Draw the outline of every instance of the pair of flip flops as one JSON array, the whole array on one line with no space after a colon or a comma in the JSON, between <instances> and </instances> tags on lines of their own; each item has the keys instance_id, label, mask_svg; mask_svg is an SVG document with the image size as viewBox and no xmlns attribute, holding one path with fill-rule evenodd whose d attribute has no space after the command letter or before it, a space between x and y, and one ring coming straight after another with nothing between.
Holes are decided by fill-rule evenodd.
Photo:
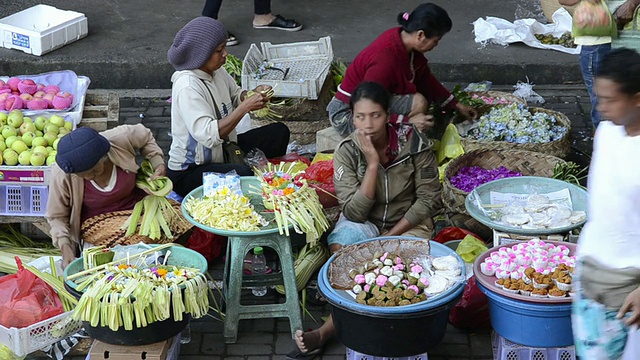
<instances>
[{"instance_id":1,"label":"pair of flip flops","mask_svg":"<svg viewBox=\"0 0 640 360\"><path fill-rule=\"evenodd\" d=\"M311 360L315 358L317 356L321 354L322 348L320 348L304 353L302 352L297 348L287 354L286 357L287 360Z\"/></svg>"},{"instance_id":2,"label":"pair of flip flops","mask_svg":"<svg viewBox=\"0 0 640 360\"><path fill-rule=\"evenodd\" d=\"M298 31L302 29L302 25L292 19L287 19L280 15L276 15L274 20L270 24L266 25L252 25L256 29L274 29L288 31Z\"/></svg>"}]
</instances>

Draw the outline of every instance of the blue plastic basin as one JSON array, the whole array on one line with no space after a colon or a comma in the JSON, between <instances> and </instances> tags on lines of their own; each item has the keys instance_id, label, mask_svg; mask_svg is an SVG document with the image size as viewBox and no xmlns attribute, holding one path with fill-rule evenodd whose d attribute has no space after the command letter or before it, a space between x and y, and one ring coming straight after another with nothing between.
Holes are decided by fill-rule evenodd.
<instances>
[{"instance_id":1,"label":"blue plastic basin","mask_svg":"<svg viewBox=\"0 0 640 360\"><path fill-rule=\"evenodd\" d=\"M489 290L479 282L476 282L480 289L488 298L491 323L495 331L503 337L515 343L530 347L545 348L565 347L573 345L573 336L571 322L571 303L565 304L534 303L516 300L501 295Z\"/></svg>"},{"instance_id":2,"label":"blue plastic basin","mask_svg":"<svg viewBox=\"0 0 640 360\"><path fill-rule=\"evenodd\" d=\"M335 253L321 269L318 278L318 289L332 306L332 313L337 337L345 346L358 352L373 356L388 357L404 357L423 353L439 344L444 337L450 308L457 303L461 296L464 288L464 282L459 282L445 292L420 303L402 306L390 307L381 307L359 304L345 291L332 288L329 281L328 272L331 263L335 258ZM436 256L454 255L463 264L462 260L451 248L430 240L431 255ZM409 241L425 240L411 237L380 237L364 241L395 239L401 239ZM462 266L462 278L467 274L463 265Z\"/></svg>"}]
</instances>

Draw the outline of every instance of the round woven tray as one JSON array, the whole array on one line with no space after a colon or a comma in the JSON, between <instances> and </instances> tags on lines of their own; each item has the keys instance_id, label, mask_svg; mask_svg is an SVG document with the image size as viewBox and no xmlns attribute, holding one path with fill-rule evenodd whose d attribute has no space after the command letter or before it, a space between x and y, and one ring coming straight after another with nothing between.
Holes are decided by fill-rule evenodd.
<instances>
[{"instance_id":1,"label":"round woven tray","mask_svg":"<svg viewBox=\"0 0 640 360\"><path fill-rule=\"evenodd\" d=\"M552 177L557 163L565 163L565 161L557 157L536 152L510 149L506 150L493 149L495 150L477 150L466 153L452 160L447 167L445 171L443 185L443 200L445 208L449 213L459 213L468 215L465 206L465 200L468 193L453 186L449 179L454 176L464 167L468 167L477 166L486 169L491 169L504 166L510 170L518 172L525 176Z\"/></svg>"},{"instance_id":2,"label":"round woven tray","mask_svg":"<svg viewBox=\"0 0 640 360\"><path fill-rule=\"evenodd\" d=\"M571 123L567 116L559 112L542 108L534 107L529 107L529 111L533 114L543 112L555 116L557 122L561 125L567 127L567 132L561 139L545 143L515 143L504 141L491 141L487 142L474 140L466 137L461 137L461 143L466 153L476 150L526 150L564 158L569 154L571 147L570 139Z\"/></svg>"},{"instance_id":3,"label":"round woven tray","mask_svg":"<svg viewBox=\"0 0 640 360\"><path fill-rule=\"evenodd\" d=\"M290 141L295 141L299 144L304 145L316 142L316 133L319 131L331 126L328 117L325 117L325 119L316 121L280 121L288 127L291 133ZM254 127L260 127L271 123L274 121L268 120L251 119Z\"/></svg>"}]
</instances>

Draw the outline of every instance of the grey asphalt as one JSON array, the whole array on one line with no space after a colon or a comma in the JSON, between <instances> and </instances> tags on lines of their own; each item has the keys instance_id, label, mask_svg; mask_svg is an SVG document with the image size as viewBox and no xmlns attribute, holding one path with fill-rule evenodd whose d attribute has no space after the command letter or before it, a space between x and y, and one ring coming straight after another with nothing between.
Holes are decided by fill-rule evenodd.
<instances>
[{"instance_id":1,"label":"grey asphalt","mask_svg":"<svg viewBox=\"0 0 640 360\"><path fill-rule=\"evenodd\" d=\"M87 37L40 57L27 54L17 50L0 49L0 75L32 74L68 68L91 78L91 88L169 89L172 69L166 60L166 52L176 32L193 17L200 15L205 0L139 0L135 1L115 0L45 0L3 0L0 9L0 18L41 3L84 13L88 19L89 33ZM513 21L516 14L528 10L533 12L531 16L540 15L539 4L536 0L501 1L497 0L432 0L448 10L454 24L453 29L428 56L434 73L442 81L471 81L490 80L497 84L513 84L528 77L533 83L546 84L581 83L581 78L577 55L570 55L550 50L533 49L522 44L514 44L507 47L492 45L482 48L474 42L472 22L480 17L493 16ZM252 28L253 0L226 0L221 7L220 19L240 39L240 45L228 48L231 54L243 58L251 44L266 41L281 43L316 40L321 37L331 36L335 56L350 61L368 44L383 31L395 25L398 13L412 10L421 1L399 0L354 0L350 1L330 0L274 0L272 6L273 13L295 18L305 26L301 32L287 32L275 30L257 30Z\"/></svg>"}]
</instances>

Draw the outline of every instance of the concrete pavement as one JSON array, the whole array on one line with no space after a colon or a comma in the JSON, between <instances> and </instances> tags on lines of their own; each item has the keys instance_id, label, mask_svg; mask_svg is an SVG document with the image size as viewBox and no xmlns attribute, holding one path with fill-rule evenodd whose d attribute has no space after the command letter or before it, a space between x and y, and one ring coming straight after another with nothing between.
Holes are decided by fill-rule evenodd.
<instances>
[{"instance_id":1,"label":"concrete pavement","mask_svg":"<svg viewBox=\"0 0 640 360\"><path fill-rule=\"evenodd\" d=\"M221 322L206 318L192 322L192 342L182 347L180 360L230 359L237 360L280 360L293 348L294 343L289 332L288 319L272 319L244 320L240 322L238 342L230 345L224 344L222 333L223 326ZM568 116L572 123L571 134L574 148L570 155L569 159L584 165L588 164L592 143L589 110L590 105L586 91L580 86L539 86L533 89L547 100L543 107L562 112ZM160 145L166 153L170 144L169 130L170 118L170 104L166 101L170 94L168 90L125 90L118 91L121 97L120 123L132 124L141 122L152 129ZM430 360L488 360L493 359L490 330L471 331L461 330L449 325L442 343L427 354ZM336 340L326 344L324 353L318 360L340 360L345 358L346 348ZM321 318L328 315L330 311L328 306L308 306L315 322L308 316L304 324L304 328L317 328L321 322ZM222 265L219 261L211 265L213 279L222 279ZM279 296L271 289L267 297L274 299ZM67 357L67 360L81 360L85 357ZM507 87L497 88L507 91Z\"/></svg>"},{"instance_id":2,"label":"concrete pavement","mask_svg":"<svg viewBox=\"0 0 640 360\"><path fill-rule=\"evenodd\" d=\"M170 77L173 70L166 60L166 53L176 32L191 19L201 14L204 1L146 0L131 1L119 0L77 0L72 2L65 0L5 0L0 8L0 18L40 3L45 3L62 9L82 12L88 17L89 35L85 38L39 57L16 50L0 49L0 75L34 74L63 69L69 69L91 78L91 88L170 89ZM528 77L534 83L545 84L581 83L578 57L550 50L534 49L519 43L505 47L494 45L482 48L474 42L472 22L481 17L492 16L514 21L516 12L527 10L534 14L541 15L538 0L501 1L497 0L468 0L462 1L430 0L446 8L454 23L453 29L428 56L434 73L442 81L473 81L490 80L497 84L513 84ZM335 56L350 61L367 45L386 29L395 26L398 13L412 10L421 1L409 0L379 0L357 1L326 0L322 1L302 0L273 0L272 13L294 18L304 24L304 29L298 33L252 29L253 0L226 0L222 6L219 19L240 39L240 45L229 48L230 53L243 59L251 43L265 41L280 43L315 40L324 36L331 36Z\"/></svg>"}]
</instances>

